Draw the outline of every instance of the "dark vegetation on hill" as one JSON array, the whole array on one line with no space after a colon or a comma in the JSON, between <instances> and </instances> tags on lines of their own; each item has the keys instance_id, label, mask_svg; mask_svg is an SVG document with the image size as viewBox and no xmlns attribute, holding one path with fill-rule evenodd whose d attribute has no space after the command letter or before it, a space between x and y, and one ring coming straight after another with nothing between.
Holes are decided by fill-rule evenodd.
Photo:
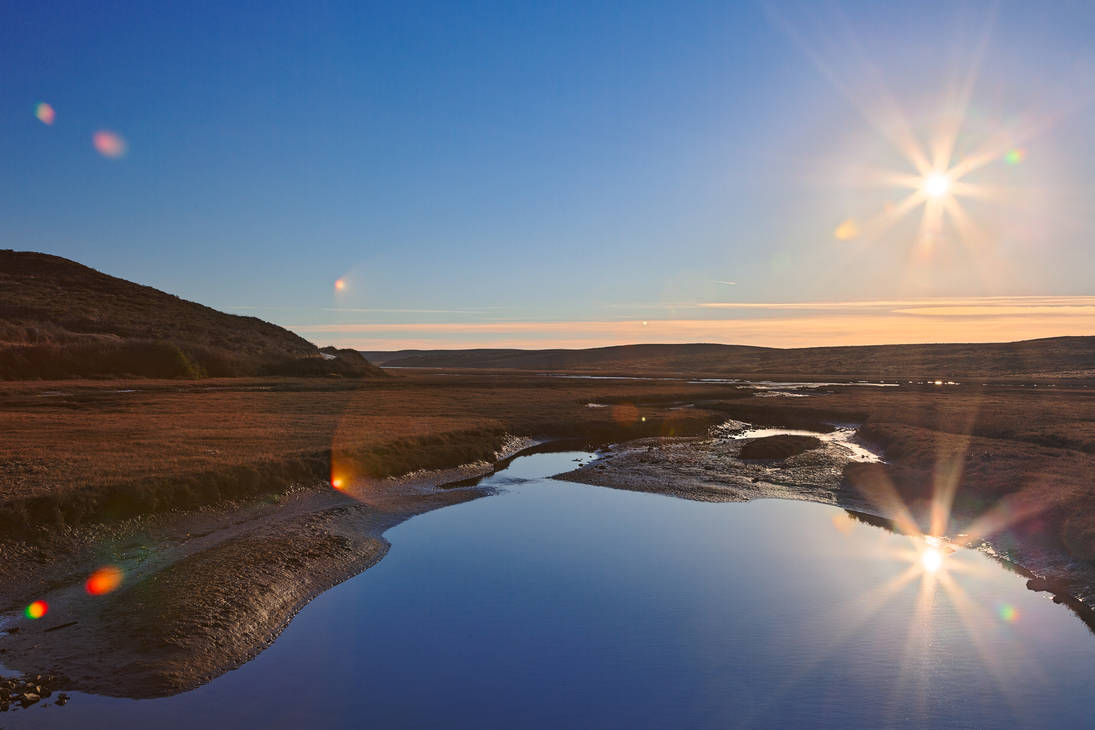
<instances>
[{"instance_id":1,"label":"dark vegetation on hill","mask_svg":"<svg viewBox=\"0 0 1095 730\"><path fill-rule=\"evenodd\" d=\"M579 350L530 350L498 349L366 352L365 356L382 367L400 367L550 370L620 374L702 374L728 376L777 376L801 379L851 378L861 379L1012 378L1043 379L1080 378L1095 379L1095 336L1081 337L1061 337L1005 343L894 345L799 348L786 349L716 344L657 344L627 345Z\"/></svg>"},{"instance_id":2,"label":"dark vegetation on hill","mask_svg":"<svg viewBox=\"0 0 1095 730\"><path fill-rule=\"evenodd\" d=\"M383 375L356 352L340 351L325 359L314 345L289 331L256 318L230 315L152 288L113 277L60 257L40 253L0 250L0 379L57 379L75 377L133 376L150 377L223 377L253 375L331 376L361 377Z\"/></svg>"}]
</instances>

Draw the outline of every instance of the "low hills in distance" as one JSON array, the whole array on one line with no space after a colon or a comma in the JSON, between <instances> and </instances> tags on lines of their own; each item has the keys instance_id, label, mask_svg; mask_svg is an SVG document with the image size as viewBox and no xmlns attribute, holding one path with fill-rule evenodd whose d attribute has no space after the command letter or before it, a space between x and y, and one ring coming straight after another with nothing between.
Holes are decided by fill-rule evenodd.
<instances>
[{"instance_id":1,"label":"low hills in distance","mask_svg":"<svg viewBox=\"0 0 1095 730\"><path fill-rule=\"evenodd\" d=\"M718 344L639 344L576 350L465 349L358 352L350 349L320 348L286 329L256 318L227 314L149 287L104 274L78 263L49 254L0 250L0 380L88 377L224 377L264 375L299 376L384 377L383 368L484 369L518 371L558 371L606 375L674 375L809 380L844 379L912 380L958 379L1095 381L1095 336L1049 338L1006 343L851 346L788 349Z\"/></svg>"},{"instance_id":2,"label":"low hills in distance","mask_svg":"<svg viewBox=\"0 0 1095 730\"><path fill-rule=\"evenodd\" d=\"M0 379L136 376L143 377L221 377L263 375L370 377L385 375L356 351L321 349L290 331L256 318L227 314L149 287L116 278L64 258L41 253L0 250Z\"/></svg>"},{"instance_id":3,"label":"low hills in distance","mask_svg":"<svg viewBox=\"0 0 1095 730\"><path fill-rule=\"evenodd\" d=\"M796 348L787 349L715 344L640 344L576 350L555 349L541 350L496 349L442 350L407 350L391 352L363 352L366 358L383 367L560 371L594 374L682 375L720 377L762 377L808 380L839 378L902 380L924 380L965 378L1045 380L1095 380L1095 336L1049 338L1006 343L885 345Z\"/></svg>"}]
</instances>

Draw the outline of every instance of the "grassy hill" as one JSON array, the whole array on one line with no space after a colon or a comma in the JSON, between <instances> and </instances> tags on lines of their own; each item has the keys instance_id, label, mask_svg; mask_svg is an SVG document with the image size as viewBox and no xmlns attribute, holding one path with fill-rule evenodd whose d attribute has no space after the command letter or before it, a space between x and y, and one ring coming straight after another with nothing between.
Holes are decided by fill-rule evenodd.
<instances>
[{"instance_id":1,"label":"grassy hill","mask_svg":"<svg viewBox=\"0 0 1095 730\"><path fill-rule=\"evenodd\" d=\"M258 319L227 314L155 289L117 278L63 258L40 253L0 250L0 379L120 376L181 377L260 375L315 375L374 376L383 374L364 359L340 353L323 355L316 346L288 330Z\"/></svg>"},{"instance_id":2,"label":"grassy hill","mask_svg":"<svg viewBox=\"0 0 1095 730\"><path fill-rule=\"evenodd\" d=\"M1005 343L854 346L785 349L715 344L660 344L628 345L578 350L526 350L502 349L365 352L366 358L385 367L477 368L531 370L554 370L599 373L699 374L734 377L778 376L802 379L847 378L905 379L1004 378L1053 379L1062 377L1095 379L1095 336L1052 338Z\"/></svg>"}]
</instances>

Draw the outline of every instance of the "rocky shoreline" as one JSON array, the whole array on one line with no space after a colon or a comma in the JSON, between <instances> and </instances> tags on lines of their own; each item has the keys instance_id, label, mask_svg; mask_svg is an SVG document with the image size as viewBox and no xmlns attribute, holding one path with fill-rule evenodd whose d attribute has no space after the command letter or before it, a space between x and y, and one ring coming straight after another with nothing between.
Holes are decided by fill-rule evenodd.
<instances>
[{"instance_id":1,"label":"rocky shoreline","mask_svg":"<svg viewBox=\"0 0 1095 730\"><path fill-rule=\"evenodd\" d=\"M846 466L862 463L861 443L854 453L849 447L855 439L832 439L819 432L812 442L788 440L789 435L779 434L752 439L741 437L748 432L749 424L730 421L704 437L684 438L649 438L613 445L600 451L599 458L574 471L554 477L558 479L618 489L657 493L695 501L734 502L761 499L787 499L817 502L876 517L894 531L910 530L910 526L897 524L887 501L846 479ZM1040 544L1008 542L1005 547L990 536L967 546L985 553L1026 577L1029 590L1051 592L1055 602L1066 605L1095 632L1095 567ZM928 516L917 515L920 530L927 530ZM962 543L962 535L955 535L954 542ZM760 453L770 458L755 458Z\"/></svg>"}]
</instances>

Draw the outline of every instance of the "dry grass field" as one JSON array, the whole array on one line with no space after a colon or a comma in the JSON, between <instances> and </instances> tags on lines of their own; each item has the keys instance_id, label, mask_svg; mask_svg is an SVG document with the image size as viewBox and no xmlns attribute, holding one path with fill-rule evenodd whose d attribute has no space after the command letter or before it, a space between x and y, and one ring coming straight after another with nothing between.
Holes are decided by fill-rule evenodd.
<instances>
[{"instance_id":1,"label":"dry grass field","mask_svg":"<svg viewBox=\"0 0 1095 730\"><path fill-rule=\"evenodd\" d=\"M852 467L845 476L875 491L880 481L892 486L903 502L925 514L941 493L955 507L951 528L963 529L979 517L998 513L991 527L1041 532L1046 540L1064 545L1078 558L1095 560L1095 391L1084 386L1039 388L938 386L887 388L857 387L820 388L801 398L762 398L736 386L667 381L566 379L529 375L419 374L372 380L312 379L245 379L25 382L0 383L0 518L8 529L45 528L209 504L223 500L275 495L294 484L315 484L330 477L332 459L361 477L380 477L492 459L511 435L542 439L579 438L592 444L650 435L692 435L727 417L763 425L820 428L834 422L862 424L860 436L886 453L887 465Z\"/></svg>"},{"instance_id":2,"label":"dry grass field","mask_svg":"<svg viewBox=\"0 0 1095 730\"><path fill-rule=\"evenodd\" d=\"M19 382L0 383L0 516L7 528L59 525L275 493L291 485L329 478L332 458L352 462L361 476L379 477L491 459L510 434L544 438L578 437L598 441L645 435L698 433L719 419L721 414L694 409L670 410L664 405L703 399L728 400L746 395L734 387L639 381L606 382L534 377L452 377L435 375L364 380L318 379L245 379Z\"/></svg>"}]
</instances>

